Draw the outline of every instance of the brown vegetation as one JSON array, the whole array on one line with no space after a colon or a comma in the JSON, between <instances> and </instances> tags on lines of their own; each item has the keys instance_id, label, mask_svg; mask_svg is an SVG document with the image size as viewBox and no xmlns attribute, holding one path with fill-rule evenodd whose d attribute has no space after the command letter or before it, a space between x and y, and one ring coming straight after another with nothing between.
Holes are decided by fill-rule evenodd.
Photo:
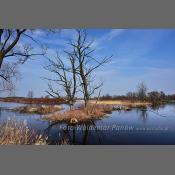
<instances>
[{"instance_id":1,"label":"brown vegetation","mask_svg":"<svg viewBox=\"0 0 175 175\"><path fill-rule=\"evenodd\" d=\"M17 97L7 97L5 98L0 98L0 101L5 102L12 102L17 103L32 104L57 104L66 103L66 100L62 98L33 98Z\"/></svg>"},{"instance_id":2,"label":"brown vegetation","mask_svg":"<svg viewBox=\"0 0 175 175\"><path fill-rule=\"evenodd\" d=\"M18 107L11 110L13 110L21 113L25 113L40 114L47 114L55 112L60 110L63 108L60 106L45 106L41 105L43 106L26 106Z\"/></svg>"},{"instance_id":3,"label":"brown vegetation","mask_svg":"<svg viewBox=\"0 0 175 175\"><path fill-rule=\"evenodd\" d=\"M68 43L68 48L64 52L65 54L63 58L58 53L52 58L48 58L48 64L43 68L55 75L54 78L45 78L50 81L48 84L49 90L46 91L50 96L55 97L59 97L63 92L67 98L68 103L71 110L77 97L77 93L78 91L82 93L85 106L87 107L90 99L94 94L98 90L99 90L103 83L96 84L94 80L94 76L95 70L101 67L110 61L112 56L100 58L101 57L94 57L94 53L96 49L93 46L93 40L91 41L88 37L87 31L82 29L76 29L76 36L75 40L70 40ZM60 86L62 90L60 92ZM67 60L65 65L65 60ZM52 82L54 85L53 87Z\"/></svg>"},{"instance_id":4,"label":"brown vegetation","mask_svg":"<svg viewBox=\"0 0 175 175\"><path fill-rule=\"evenodd\" d=\"M128 100L100 100L99 102L98 100L97 104L116 105L123 106L132 107L130 108L135 107L144 107L149 105L152 103L139 101L133 101L135 102ZM91 100L90 103L93 104L97 102L94 100Z\"/></svg>"},{"instance_id":5,"label":"brown vegetation","mask_svg":"<svg viewBox=\"0 0 175 175\"><path fill-rule=\"evenodd\" d=\"M138 102L124 101L109 101L111 100L99 101L91 100L89 105L86 108L83 104L77 109L75 109L64 112L57 113L45 116L42 118L44 119L52 121L65 122L72 123L70 124L75 124L79 123L86 122L93 120L101 119L107 115L105 114L109 114L113 111L118 110L123 110L128 111L135 107L145 107L151 104L147 102L143 102L137 101Z\"/></svg>"},{"instance_id":6,"label":"brown vegetation","mask_svg":"<svg viewBox=\"0 0 175 175\"><path fill-rule=\"evenodd\" d=\"M76 62L75 58L72 54L65 51L66 55L67 53L67 58L71 66L69 66L65 65L63 59L59 55L57 51L54 59L49 59L48 57L48 65L44 67L44 69L52 73L54 73L55 77L54 79L48 78L45 79L49 80L48 86L49 90L46 91L49 95L55 98L57 97L58 99L60 96L60 91L59 93L58 89L54 89L52 83L56 83L57 86L61 86L63 91L61 91L61 95L63 92L64 91L67 98L66 98L70 108L71 110L75 101L75 97L77 90L77 84L76 67L75 62Z\"/></svg>"},{"instance_id":7,"label":"brown vegetation","mask_svg":"<svg viewBox=\"0 0 175 175\"><path fill-rule=\"evenodd\" d=\"M78 109L74 109L69 111L57 113L58 114L53 114L46 116L43 117L43 119L50 120L50 121L67 122L73 124L80 123L103 118L106 114L110 113L115 109L110 105L89 105L89 106L85 108L86 107L82 106Z\"/></svg>"},{"instance_id":8,"label":"brown vegetation","mask_svg":"<svg viewBox=\"0 0 175 175\"><path fill-rule=\"evenodd\" d=\"M34 131L29 129L25 123L26 122L17 122L14 120L8 120L7 123L3 124L1 124L0 129L0 145L7 145L11 144L24 145L32 145L30 144L39 145L46 145L47 137L43 137L42 135L37 135Z\"/></svg>"}]
</instances>

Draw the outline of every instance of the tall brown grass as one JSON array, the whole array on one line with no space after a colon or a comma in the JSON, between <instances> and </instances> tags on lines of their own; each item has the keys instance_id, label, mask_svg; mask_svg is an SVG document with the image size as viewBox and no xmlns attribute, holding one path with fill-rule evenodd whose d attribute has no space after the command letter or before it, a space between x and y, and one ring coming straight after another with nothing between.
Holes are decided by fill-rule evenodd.
<instances>
[{"instance_id":1,"label":"tall brown grass","mask_svg":"<svg viewBox=\"0 0 175 175\"><path fill-rule=\"evenodd\" d=\"M90 104L85 108L83 104L80 108L81 109L85 110L88 115L95 116L100 116L98 117L102 116L101 117L105 115L106 114L107 114L111 113L114 109L112 105L104 104Z\"/></svg>"},{"instance_id":2,"label":"tall brown grass","mask_svg":"<svg viewBox=\"0 0 175 175\"><path fill-rule=\"evenodd\" d=\"M67 103L67 101L63 98L33 98L17 97L8 97L4 98L0 98L0 101L7 102L23 103L30 104L58 104Z\"/></svg>"},{"instance_id":3,"label":"tall brown grass","mask_svg":"<svg viewBox=\"0 0 175 175\"><path fill-rule=\"evenodd\" d=\"M128 100L100 100L96 103L98 104L105 105L118 105L130 107L138 107L147 106L151 104L152 103L139 101L133 101L135 102ZM91 100L90 103L93 104L97 102L95 100Z\"/></svg>"},{"instance_id":4,"label":"tall brown grass","mask_svg":"<svg viewBox=\"0 0 175 175\"><path fill-rule=\"evenodd\" d=\"M77 109L70 110L65 112L61 112L59 113L46 116L45 116L42 118L48 120L52 121L56 121L72 123L72 122L77 123L86 122L95 119L100 119L106 115L107 113L111 113L113 111L113 107L110 105L89 105L85 109L84 104Z\"/></svg>"},{"instance_id":5,"label":"tall brown grass","mask_svg":"<svg viewBox=\"0 0 175 175\"><path fill-rule=\"evenodd\" d=\"M41 114L46 114L55 112L60 110L63 108L60 106L54 106L51 105L47 106L26 106L18 107L12 110L22 113L26 113Z\"/></svg>"},{"instance_id":6,"label":"tall brown grass","mask_svg":"<svg viewBox=\"0 0 175 175\"><path fill-rule=\"evenodd\" d=\"M46 145L47 143L47 137L41 136L43 135L37 135L34 130L30 130L25 122L18 122L15 120L10 119L5 123L0 125L0 145Z\"/></svg>"}]
</instances>

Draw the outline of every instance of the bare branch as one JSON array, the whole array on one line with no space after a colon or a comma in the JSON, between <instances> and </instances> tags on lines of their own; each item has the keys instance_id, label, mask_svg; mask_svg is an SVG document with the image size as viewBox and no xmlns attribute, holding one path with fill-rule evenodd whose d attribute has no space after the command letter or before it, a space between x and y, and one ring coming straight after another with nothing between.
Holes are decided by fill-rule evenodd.
<instances>
[{"instance_id":1,"label":"bare branch","mask_svg":"<svg viewBox=\"0 0 175 175\"><path fill-rule=\"evenodd\" d=\"M0 86L1 92L9 91L9 92L15 89L15 85L14 80L18 80L20 77L20 75L17 68L17 64L13 63L14 64L11 64L7 62L2 64L4 65L3 66L0 70L0 78L1 76L0 82Z\"/></svg>"},{"instance_id":2,"label":"bare branch","mask_svg":"<svg viewBox=\"0 0 175 175\"><path fill-rule=\"evenodd\" d=\"M49 94L51 96L55 98L59 98L60 96L59 92L58 91L54 91L52 86L49 82L48 86L49 90L47 91L48 90L44 91Z\"/></svg>"},{"instance_id":3,"label":"bare branch","mask_svg":"<svg viewBox=\"0 0 175 175\"><path fill-rule=\"evenodd\" d=\"M97 59L93 57L93 52L96 50L92 47L93 41L88 42L87 34L86 30L77 29L77 38L75 42L69 42L69 44L72 48L73 55L78 63L77 67L76 68L76 73L79 77L79 81L81 86L81 90L83 94L85 103L85 105L86 107L90 98L95 92L95 91L101 87L103 83L92 88L91 87L92 82L91 77L94 71L98 68L105 64L109 61L111 57L106 57L102 59Z\"/></svg>"},{"instance_id":4,"label":"bare branch","mask_svg":"<svg viewBox=\"0 0 175 175\"><path fill-rule=\"evenodd\" d=\"M13 49L15 45L16 45L20 38L21 34L25 32L27 30L25 29L22 30L16 29L16 38L14 40L6 49L2 51L3 55L6 55L9 51L10 53L11 49Z\"/></svg>"},{"instance_id":5,"label":"bare branch","mask_svg":"<svg viewBox=\"0 0 175 175\"><path fill-rule=\"evenodd\" d=\"M44 78L46 79L53 82L57 85L58 85L62 88L66 95L66 97L69 103L71 109L75 99L75 95L77 91L76 76L76 71L75 67L76 67L74 58L71 54L67 54L67 57L70 63L70 67L66 66L63 61L61 57L59 56L58 52L56 52L56 56L53 59L47 58L48 60L48 65L43 68L46 70L47 70L55 75L55 77L54 79L50 78ZM49 85L49 90L47 91L46 92L53 97L56 95L54 94L58 95L53 88L53 86Z\"/></svg>"},{"instance_id":6,"label":"bare branch","mask_svg":"<svg viewBox=\"0 0 175 175\"><path fill-rule=\"evenodd\" d=\"M34 38L31 33L31 35L27 32L33 30L21 29L0 29L0 68L5 58L10 57L19 57L19 64L22 63L22 64L27 60L32 57L37 56L44 56L46 52L46 48L44 48L44 46L39 40ZM32 47L30 45L32 44L27 44L21 43L20 42L22 38L23 38L26 37L31 41L38 44L41 49L41 51L36 51L39 53L36 53ZM21 45L21 47L25 47L23 49L19 48L19 42Z\"/></svg>"}]
</instances>

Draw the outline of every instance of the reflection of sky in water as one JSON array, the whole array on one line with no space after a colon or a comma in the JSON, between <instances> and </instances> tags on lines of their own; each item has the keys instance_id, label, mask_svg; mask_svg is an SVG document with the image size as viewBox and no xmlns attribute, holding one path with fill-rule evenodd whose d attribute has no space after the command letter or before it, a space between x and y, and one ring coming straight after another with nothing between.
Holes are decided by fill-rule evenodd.
<instances>
[{"instance_id":1,"label":"reflection of sky in water","mask_svg":"<svg viewBox=\"0 0 175 175\"><path fill-rule=\"evenodd\" d=\"M164 106L158 109L153 109L149 108L146 112L145 110L133 109L130 111L115 111L108 117L101 120L96 121L92 124L83 128L83 129L72 128L68 130L65 129L67 125L58 123L51 125L51 123L47 121L40 120L41 115L25 114L16 113L3 109L6 107L12 108L13 107L21 106L21 104L5 103L0 103L1 110L0 111L0 123L5 122L9 118L11 118L22 121L26 120L29 127L35 130L40 133L43 133L48 135L50 141L54 141L51 143L56 143L63 137L68 138L70 144L76 144L175 144L175 105L172 104ZM151 130L147 131L141 130L136 130L136 128L153 128L151 129L160 128L168 128L168 130ZM132 130L128 130L127 127L131 127L135 129ZM110 129L105 129L106 126ZM114 126L118 129L112 128ZM88 129L89 126L92 129ZM64 105L64 106L66 110L66 106Z\"/></svg>"}]
</instances>

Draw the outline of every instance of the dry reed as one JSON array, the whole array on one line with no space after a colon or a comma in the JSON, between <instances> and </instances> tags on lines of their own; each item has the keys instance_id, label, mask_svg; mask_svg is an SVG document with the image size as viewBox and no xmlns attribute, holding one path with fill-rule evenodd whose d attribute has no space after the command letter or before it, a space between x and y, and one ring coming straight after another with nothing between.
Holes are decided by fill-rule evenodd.
<instances>
[{"instance_id":1,"label":"dry reed","mask_svg":"<svg viewBox=\"0 0 175 175\"><path fill-rule=\"evenodd\" d=\"M83 105L78 108L80 109L74 109L69 111L63 112L58 113L49 115L47 116L45 116L42 118L48 120L52 121L56 121L72 123L78 123L85 122L96 119L100 119L104 117L107 114L112 112L113 111L113 107L110 105L87 105L89 106L85 108Z\"/></svg>"},{"instance_id":2,"label":"dry reed","mask_svg":"<svg viewBox=\"0 0 175 175\"><path fill-rule=\"evenodd\" d=\"M46 145L47 137L45 137L41 135L37 135L34 131L29 129L26 123L27 122L18 122L15 120L10 119L5 123L0 125L0 145L9 145L13 144L18 145Z\"/></svg>"},{"instance_id":3,"label":"dry reed","mask_svg":"<svg viewBox=\"0 0 175 175\"><path fill-rule=\"evenodd\" d=\"M50 106L45 106L41 105L43 106L24 106L13 109L13 110L21 113L25 113L40 114L47 114L55 112L60 110L63 108L60 106L56 106L48 105Z\"/></svg>"}]
</instances>

